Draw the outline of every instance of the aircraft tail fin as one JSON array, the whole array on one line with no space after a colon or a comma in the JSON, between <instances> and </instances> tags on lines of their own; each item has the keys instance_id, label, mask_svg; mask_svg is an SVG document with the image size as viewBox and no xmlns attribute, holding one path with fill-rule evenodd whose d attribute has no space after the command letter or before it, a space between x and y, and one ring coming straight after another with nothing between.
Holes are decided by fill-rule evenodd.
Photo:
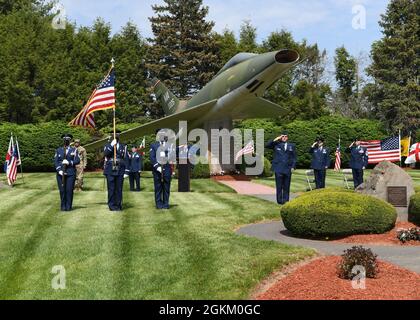
<instances>
[{"instance_id":1,"label":"aircraft tail fin","mask_svg":"<svg viewBox=\"0 0 420 320\"><path fill-rule=\"evenodd\" d=\"M178 109L179 106L181 102L160 80L154 78L153 83L154 83L153 88L155 94L157 99L159 100L163 108L166 115L171 115L175 113Z\"/></svg>"}]
</instances>

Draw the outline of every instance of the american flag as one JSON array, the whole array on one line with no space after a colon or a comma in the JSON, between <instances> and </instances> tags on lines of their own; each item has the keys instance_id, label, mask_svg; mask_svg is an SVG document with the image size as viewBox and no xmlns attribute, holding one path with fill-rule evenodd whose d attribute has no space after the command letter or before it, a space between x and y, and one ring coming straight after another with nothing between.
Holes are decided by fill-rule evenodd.
<instances>
[{"instance_id":1,"label":"american flag","mask_svg":"<svg viewBox=\"0 0 420 320\"><path fill-rule=\"evenodd\" d=\"M19 164L18 163L20 162L18 154L17 149L14 145L13 140L13 136L11 136L9 144L8 152L7 152L5 165L4 168L7 177L8 183L11 187L14 184L17 178L17 168Z\"/></svg>"},{"instance_id":2,"label":"american flag","mask_svg":"<svg viewBox=\"0 0 420 320\"><path fill-rule=\"evenodd\" d=\"M369 157L369 164L376 164L386 160L391 162L395 162L400 161L400 151L401 153L400 144L400 136L395 136L382 140L362 141L360 146L367 148Z\"/></svg>"},{"instance_id":3,"label":"american flag","mask_svg":"<svg viewBox=\"0 0 420 320\"><path fill-rule=\"evenodd\" d=\"M254 153L255 150L254 145L254 141L250 141L243 149L239 151L235 158L235 161L238 161L241 157L245 155Z\"/></svg>"},{"instance_id":4,"label":"american flag","mask_svg":"<svg viewBox=\"0 0 420 320\"><path fill-rule=\"evenodd\" d=\"M93 113L97 111L110 109L115 108L115 73L113 67L108 74L94 91L91 96L88 102L76 118L72 120L69 124L71 126L77 126L95 128L94 116Z\"/></svg>"},{"instance_id":5,"label":"american flag","mask_svg":"<svg viewBox=\"0 0 420 320\"><path fill-rule=\"evenodd\" d=\"M337 172L339 172L341 169L341 148L339 145L339 148L338 146L335 155L336 153L335 169L333 169Z\"/></svg>"}]
</instances>

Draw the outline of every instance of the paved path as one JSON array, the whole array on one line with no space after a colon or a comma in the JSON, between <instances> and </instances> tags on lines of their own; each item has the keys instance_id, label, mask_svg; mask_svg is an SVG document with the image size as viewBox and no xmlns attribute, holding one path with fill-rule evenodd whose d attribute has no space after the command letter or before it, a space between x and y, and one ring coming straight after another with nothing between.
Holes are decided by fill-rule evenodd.
<instances>
[{"instance_id":1,"label":"paved path","mask_svg":"<svg viewBox=\"0 0 420 320\"><path fill-rule=\"evenodd\" d=\"M240 228L237 233L243 235L257 238L263 240L276 241L287 244L312 248L322 253L330 255L341 255L345 250L357 244L345 244L322 241L309 240L292 237L286 229L282 221L276 221L274 222L264 223L251 225ZM371 245L362 244L364 247L371 248L378 256L381 259L411 270L420 273L420 247L407 247ZM276 202L275 189L267 186L245 181L219 181L232 188L237 192L241 194L257 197L267 201ZM403 212L399 210L399 220L407 220L407 215ZM292 200L297 195L291 195Z\"/></svg>"},{"instance_id":2,"label":"paved path","mask_svg":"<svg viewBox=\"0 0 420 320\"><path fill-rule=\"evenodd\" d=\"M263 240L272 240L287 244L313 248L322 253L330 255L341 255L345 250L357 244L345 244L322 241L309 240L292 237L288 232L281 221L277 221L275 222L264 223L245 226L237 231L238 234L254 237ZM364 247L371 248L378 256L381 259L411 270L420 273L420 246L416 247L411 246L409 247L367 245L363 244Z\"/></svg>"},{"instance_id":3,"label":"paved path","mask_svg":"<svg viewBox=\"0 0 420 320\"><path fill-rule=\"evenodd\" d=\"M275 199L276 191L274 188L267 186L262 185L248 181L237 181L231 180L233 181L218 181L221 183L235 190L238 194L249 195L267 195L274 196L274 200Z\"/></svg>"}]
</instances>

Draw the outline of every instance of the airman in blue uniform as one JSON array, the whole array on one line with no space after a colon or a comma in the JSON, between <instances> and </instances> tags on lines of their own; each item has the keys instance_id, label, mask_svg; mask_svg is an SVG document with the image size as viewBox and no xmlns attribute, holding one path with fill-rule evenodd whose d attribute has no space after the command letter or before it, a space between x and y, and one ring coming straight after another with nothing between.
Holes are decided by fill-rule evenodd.
<instances>
[{"instance_id":1,"label":"airman in blue uniform","mask_svg":"<svg viewBox=\"0 0 420 320\"><path fill-rule=\"evenodd\" d=\"M170 209L169 203L172 174L172 167L170 162L176 157L176 151L173 145L168 140L167 136L163 130L158 130L157 135L158 138L156 142L151 145L150 154L150 159L153 169L154 186L156 209Z\"/></svg>"},{"instance_id":2,"label":"airman in blue uniform","mask_svg":"<svg viewBox=\"0 0 420 320\"><path fill-rule=\"evenodd\" d=\"M292 171L296 169L297 156L295 144L288 142L288 133L283 131L282 135L271 141L267 142L266 148L274 150L274 158L272 164L272 169L275 174L277 195L277 201L280 205L284 204L288 202L290 197L290 188L292 175Z\"/></svg>"},{"instance_id":3,"label":"airman in blue uniform","mask_svg":"<svg viewBox=\"0 0 420 320\"><path fill-rule=\"evenodd\" d=\"M142 156L138 151L137 147L133 146L130 154L129 155L129 173L130 191L134 191L138 192L141 190L140 185L140 176L142 164Z\"/></svg>"},{"instance_id":4,"label":"airman in blue uniform","mask_svg":"<svg viewBox=\"0 0 420 320\"><path fill-rule=\"evenodd\" d=\"M54 159L55 168L57 173L56 176L58 187L60 192L61 206L61 211L71 211L73 202L73 195L76 177L76 166L80 163L80 159L76 148L70 146L71 141L74 137L70 134L66 134L62 136L64 142L63 147L57 148Z\"/></svg>"},{"instance_id":5,"label":"airman in blue uniform","mask_svg":"<svg viewBox=\"0 0 420 320\"><path fill-rule=\"evenodd\" d=\"M104 149L105 160L104 169L104 174L107 178L108 196L108 206L111 211L121 211L122 209L124 179L128 176L129 172L128 153L126 145L120 143L119 134L117 132L116 138L112 142L107 144ZM116 152L114 161L114 146Z\"/></svg>"},{"instance_id":6,"label":"airman in blue uniform","mask_svg":"<svg viewBox=\"0 0 420 320\"><path fill-rule=\"evenodd\" d=\"M364 183L364 171L368 165L368 161L369 157L367 148L361 146L361 142L359 138L356 138L352 144L346 150L347 153L350 153L351 157L350 162L350 166L352 170L355 190L359 186Z\"/></svg>"},{"instance_id":7,"label":"airman in blue uniform","mask_svg":"<svg viewBox=\"0 0 420 320\"><path fill-rule=\"evenodd\" d=\"M330 153L329 149L324 146L324 139L320 136L311 147L309 152L312 156L311 168L314 170L315 182L317 189L321 189L325 188L326 172L330 165L331 160L330 157Z\"/></svg>"}]
</instances>

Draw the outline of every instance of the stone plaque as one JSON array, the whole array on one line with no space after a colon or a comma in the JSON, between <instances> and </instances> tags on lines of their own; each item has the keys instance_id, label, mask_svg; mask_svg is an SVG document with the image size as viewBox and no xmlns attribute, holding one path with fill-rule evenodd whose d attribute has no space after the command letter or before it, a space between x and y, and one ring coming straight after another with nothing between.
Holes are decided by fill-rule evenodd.
<instances>
[{"instance_id":1,"label":"stone plaque","mask_svg":"<svg viewBox=\"0 0 420 320\"><path fill-rule=\"evenodd\" d=\"M408 206L407 187L388 187L387 190L388 198L388 202L396 207L406 207Z\"/></svg>"}]
</instances>

